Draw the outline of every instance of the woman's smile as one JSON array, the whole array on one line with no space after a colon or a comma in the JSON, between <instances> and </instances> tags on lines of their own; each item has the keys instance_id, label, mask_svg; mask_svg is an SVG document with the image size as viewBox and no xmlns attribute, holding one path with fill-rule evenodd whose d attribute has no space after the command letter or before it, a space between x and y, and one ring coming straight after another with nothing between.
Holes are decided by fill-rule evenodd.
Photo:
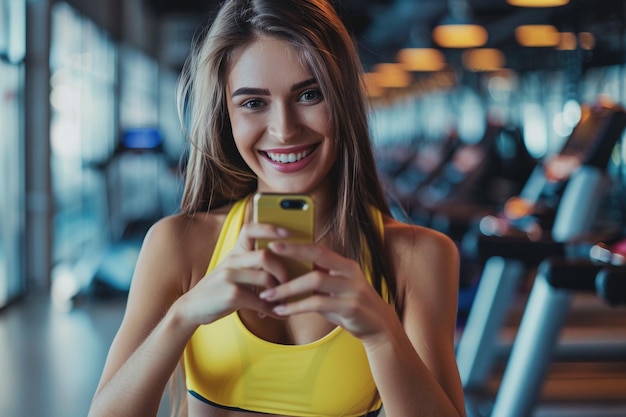
<instances>
[{"instance_id":1,"label":"woman's smile","mask_svg":"<svg viewBox=\"0 0 626 417\"><path fill-rule=\"evenodd\" d=\"M310 146L309 145L296 147L288 149L276 149L261 151L260 152L275 169L285 173L298 171L308 165L312 158L319 144Z\"/></svg>"}]
</instances>

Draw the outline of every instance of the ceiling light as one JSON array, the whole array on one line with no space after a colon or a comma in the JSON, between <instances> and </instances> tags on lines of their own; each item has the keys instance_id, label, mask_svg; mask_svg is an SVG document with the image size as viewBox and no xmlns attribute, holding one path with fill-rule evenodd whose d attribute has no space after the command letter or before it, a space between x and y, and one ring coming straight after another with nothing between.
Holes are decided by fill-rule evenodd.
<instances>
[{"instance_id":1,"label":"ceiling light","mask_svg":"<svg viewBox=\"0 0 626 417\"><path fill-rule=\"evenodd\" d=\"M444 55L438 50L434 48L405 48L398 51L397 60L405 70L410 71L424 72L433 71L438 71L444 68L446 64Z\"/></svg>"},{"instance_id":2,"label":"ceiling light","mask_svg":"<svg viewBox=\"0 0 626 417\"><path fill-rule=\"evenodd\" d=\"M462 58L463 65L469 70L474 71L493 71L501 69L505 63L505 59L504 55L500 50L492 48L481 48L477 49L471 49L464 52Z\"/></svg>"},{"instance_id":3,"label":"ceiling light","mask_svg":"<svg viewBox=\"0 0 626 417\"><path fill-rule=\"evenodd\" d=\"M457 23L453 24L443 24L436 27L433 31L433 39L439 46L449 48L466 48L479 47L485 45L488 39L488 35L486 30L482 26L474 24L466 24Z\"/></svg>"},{"instance_id":4,"label":"ceiling light","mask_svg":"<svg viewBox=\"0 0 626 417\"><path fill-rule=\"evenodd\" d=\"M433 39L436 44L442 47L451 48L466 48L479 47L485 45L488 39L488 34L485 28L473 22L471 18L469 5L466 0L448 0L448 7L450 15L443 19L439 26L435 27L432 34Z\"/></svg>"},{"instance_id":5,"label":"ceiling light","mask_svg":"<svg viewBox=\"0 0 626 417\"><path fill-rule=\"evenodd\" d=\"M411 77L399 64L389 63L381 63L374 66L374 72L377 74L376 81L379 87L396 88L406 87L410 85L411 81Z\"/></svg>"},{"instance_id":6,"label":"ceiling light","mask_svg":"<svg viewBox=\"0 0 626 417\"><path fill-rule=\"evenodd\" d=\"M588 50L592 50L594 48L595 44L595 39L592 33L588 32L582 32L579 34L579 38L580 44L582 49Z\"/></svg>"},{"instance_id":7,"label":"ceiling light","mask_svg":"<svg viewBox=\"0 0 626 417\"><path fill-rule=\"evenodd\" d=\"M554 26L550 25L520 25L515 30L515 36L519 44L526 47L553 47L558 45L561 39L560 34Z\"/></svg>"},{"instance_id":8,"label":"ceiling light","mask_svg":"<svg viewBox=\"0 0 626 417\"><path fill-rule=\"evenodd\" d=\"M557 49L560 50L575 50L577 46L577 39L575 34L571 32L560 32L560 38L559 43Z\"/></svg>"},{"instance_id":9,"label":"ceiling light","mask_svg":"<svg viewBox=\"0 0 626 417\"><path fill-rule=\"evenodd\" d=\"M384 89L380 85L379 81L380 75L377 73L369 72L364 74L364 81L367 95L370 97L379 97L383 95Z\"/></svg>"},{"instance_id":10,"label":"ceiling light","mask_svg":"<svg viewBox=\"0 0 626 417\"><path fill-rule=\"evenodd\" d=\"M556 7L565 5L569 3L569 0L507 0L508 3L514 6L523 7Z\"/></svg>"}]
</instances>

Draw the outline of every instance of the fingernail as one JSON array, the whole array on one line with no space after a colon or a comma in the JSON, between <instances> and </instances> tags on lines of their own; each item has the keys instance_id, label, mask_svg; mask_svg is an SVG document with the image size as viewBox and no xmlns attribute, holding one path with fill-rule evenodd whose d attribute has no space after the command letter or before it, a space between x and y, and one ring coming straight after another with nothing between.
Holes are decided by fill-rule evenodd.
<instances>
[{"instance_id":1,"label":"fingernail","mask_svg":"<svg viewBox=\"0 0 626 417\"><path fill-rule=\"evenodd\" d=\"M285 228L281 227L278 227L276 230L277 234L282 237L287 237L289 234L289 230Z\"/></svg>"},{"instance_id":2,"label":"fingernail","mask_svg":"<svg viewBox=\"0 0 626 417\"><path fill-rule=\"evenodd\" d=\"M286 311L286 307L283 305L278 305L274 307L273 310L275 313L280 315L285 313Z\"/></svg>"},{"instance_id":3,"label":"fingernail","mask_svg":"<svg viewBox=\"0 0 626 417\"><path fill-rule=\"evenodd\" d=\"M259 294L259 298L266 300L273 296L275 292L273 289L269 289L265 290Z\"/></svg>"},{"instance_id":4,"label":"fingernail","mask_svg":"<svg viewBox=\"0 0 626 417\"><path fill-rule=\"evenodd\" d=\"M279 252L283 250L284 248L284 244L280 242L274 241L272 242L270 242L268 246L272 251Z\"/></svg>"}]
</instances>

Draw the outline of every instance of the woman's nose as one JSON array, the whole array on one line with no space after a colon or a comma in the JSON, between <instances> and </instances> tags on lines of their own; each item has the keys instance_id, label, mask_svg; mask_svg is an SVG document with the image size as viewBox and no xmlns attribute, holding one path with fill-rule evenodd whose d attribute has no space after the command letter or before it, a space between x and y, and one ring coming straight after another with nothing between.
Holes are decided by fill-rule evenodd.
<instances>
[{"instance_id":1,"label":"woman's nose","mask_svg":"<svg viewBox=\"0 0 626 417\"><path fill-rule=\"evenodd\" d=\"M284 105L275 105L271 112L268 130L271 135L278 140L285 143L298 136L300 128L299 127L300 125L297 113L291 107Z\"/></svg>"}]
</instances>

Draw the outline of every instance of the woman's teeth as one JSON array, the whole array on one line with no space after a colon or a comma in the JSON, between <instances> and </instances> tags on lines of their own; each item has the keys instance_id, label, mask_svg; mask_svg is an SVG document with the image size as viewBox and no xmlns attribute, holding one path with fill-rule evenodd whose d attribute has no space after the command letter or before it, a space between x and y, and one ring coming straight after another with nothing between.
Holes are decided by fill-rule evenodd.
<instances>
[{"instance_id":1,"label":"woman's teeth","mask_svg":"<svg viewBox=\"0 0 626 417\"><path fill-rule=\"evenodd\" d=\"M291 163L296 162L304 158L310 154L311 150L310 149L305 151L296 153L279 153L267 152L268 157L273 161L286 164L287 163Z\"/></svg>"}]
</instances>

